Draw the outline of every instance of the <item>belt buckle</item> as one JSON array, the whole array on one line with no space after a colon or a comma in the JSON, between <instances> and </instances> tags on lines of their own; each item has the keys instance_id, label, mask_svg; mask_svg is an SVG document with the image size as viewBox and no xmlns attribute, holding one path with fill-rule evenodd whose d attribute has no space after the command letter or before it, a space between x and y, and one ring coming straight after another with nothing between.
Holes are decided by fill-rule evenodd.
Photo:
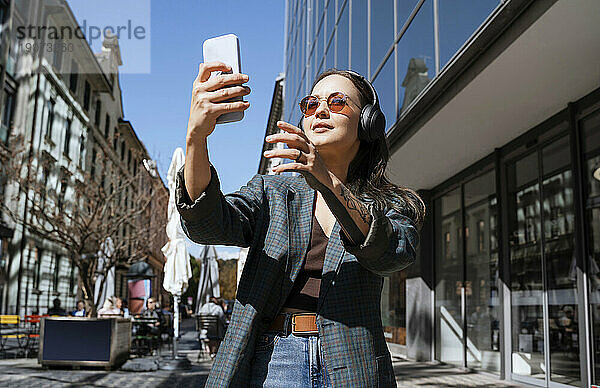
<instances>
[{"instance_id":1,"label":"belt buckle","mask_svg":"<svg viewBox=\"0 0 600 388\"><path fill-rule=\"evenodd\" d=\"M291 333L295 335L318 335L318 329L313 331L296 331L296 324L295 320L297 316L308 315L316 315L313 313L293 313L291 319L291 329L292 327ZM315 325L316 323L316 318L315 320Z\"/></svg>"}]
</instances>

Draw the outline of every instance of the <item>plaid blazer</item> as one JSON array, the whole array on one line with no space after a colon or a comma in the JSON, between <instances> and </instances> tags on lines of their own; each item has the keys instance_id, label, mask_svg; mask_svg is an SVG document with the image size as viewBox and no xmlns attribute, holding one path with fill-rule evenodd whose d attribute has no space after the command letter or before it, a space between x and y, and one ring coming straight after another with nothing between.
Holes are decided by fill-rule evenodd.
<instances>
[{"instance_id":1,"label":"plaid blazer","mask_svg":"<svg viewBox=\"0 0 600 388\"><path fill-rule=\"evenodd\" d=\"M208 387L247 386L256 341L282 307L302 266L309 244L314 196L314 191L301 176L257 175L235 193L223 195L216 170L210 165L211 179L205 191L195 201L191 201L185 188L183 166L177 174L176 202L184 232L192 241L202 244L232 245L250 248L239 283L230 324L212 367L207 383ZM317 324L322 344L326 371L334 387L396 387L390 355L383 334L380 305L383 277L406 267L414 261L419 238L418 232L411 220L393 210L380 211L369 205L373 220L365 241L359 246L352 246L340 230L340 225L336 221L326 249L317 312Z\"/></svg>"}]
</instances>

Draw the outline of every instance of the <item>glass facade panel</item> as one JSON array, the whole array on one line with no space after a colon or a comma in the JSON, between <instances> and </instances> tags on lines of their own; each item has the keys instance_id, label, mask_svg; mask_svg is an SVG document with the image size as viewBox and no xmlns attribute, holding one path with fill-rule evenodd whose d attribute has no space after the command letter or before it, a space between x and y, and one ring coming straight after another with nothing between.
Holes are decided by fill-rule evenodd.
<instances>
[{"instance_id":1,"label":"glass facade panel","mask_svg":"<svg viewBox=\"0 0 600 388\"><path fill-rule=\"evenodd\" d=\"M349 0L351 8L351 18L352 22L351 35L352 40L351 45L351 51L350 60L351 58L350 68L355 71L367 77L367 64L368 60L367 53L367 39L368 35L367 22L367 2L359 0Z\"/></svg>"},{"instance_id":2,"label":"glass facade panel","mask_svg":"<svg viewBox=\"0 0 600 388\"><path fill-rule=\"evenodd\" d=\"M384 283L381 300L382 322L387 341L402 345L406 345L406 286L407 270L393 273L391 276L384 278Z\"/></svg>"},{"instance_id":3,"label":"glass facade panel","mask_svg":"<svg viewBox=\"0 0 600 388\"><path fill-rule=\"evenodd\" d=\"M335 54L336 38L334 34L335 24L336 19L337 15L336 10L336 0L329 0L326 11L326 19L325 32L326 30L325 48L326 52L325 57L324 69L334 68L335 64Z\"/></svg>"},{"instance_id":4,"label":"glass facade panel","mask_svg":"<svg viewBox=\"0 0 600 388\"><path fill-rule=\"evenodd\" d=\"M507 166L508 192L508 207L509 257L511 268L511 283L512 324L511 328L512 340L512 374L531 376L545 380L544 333L542 261L540 245L541 235L540 187L537 178L539 174L538 153L534 152Z\"/></svg>"},{"instance_id":5,"label":"glass facade panel","mask_svg":"<svg viewBox=\"0 0 600 388\"><path fill-rule=\"evenodd\" d=\"M460 188L448 193L436 200L434 204L435 218L435 274L435 295L436 359L445 362L457 365L463 365L463 325L461 309L463 267L462 242L461 195Z\"/></svg>"},{"instance_id":6,"label":"glass facade panel","mask_svg":"<svg viewBox=\"0 0 600 388\"><path fill-rule=\"evenodd\" d=\"M465 241L466 263L465 286L467 330L467 366L471 368L484 369L493 372L500 372L500 335L499 324L501 316L499 297L498 232L497 224L498 217L495 178L495 171L491 171L466 183L464 187L465 221Z\"/></svg>"},{"instance_id":7,"label":"glass facade panel","mask_svg":"<svg viewBox=\"0 0 600 388\"><path fill-rule=\"evenodd\" d=\"M344 1L340 0L340 4L344 8L340 10L341 14L338 24L337 33L337 47L336 68L341 69L348 69L349 57L349 8L348 1Z\"/></svg>"},{"instance_id":8,"label":"glass facade panel","mask_svg":"<svg viewBox=\"0 0 600 388\"><path fill-rule=\"evenodd\" d=\"M484 21L501 2L498 0L439 0L439 30L440 52L440 68L444 67L452 57Z\"/></svg>"},{"instance_id":9,"label":"glass facade panel","mask_svg":"<svg viewBox=\"0 0 600 388\"><path fill-rule=\"evenodd\" d=\"M386 118L386 129L391 127L395 121L396 117L395 94L395 86L394 57L390 56L383 68L374 81L373 84L377 92L379 99L380 106Z\"/></svg>"},{"instance_id":10,"label":"glass facade panel","mask_svg":"<svg viewBox=\"0 0 600 388\"><path fill-rule=\"evenodd\" d=\"M394 25L394 0L378 0L376 1L371 1L371 54L370 58L371 64L371 73L368 78L372 78L375 72L382 61L386 53L393 43L395 38Z\"/></svg>"},{"instance_id":11,"label":"glass facade panel","mask_svg":"<svg viewBox=\"0 0 600 388\"><path fill-rule=\"evenodd\" d=\"M323 25L321 24L315 43L314 64L315 62L315 75L321 73L323 64L324 44L324 38Z\"/></svg>"},{"instance_id":12,"label":"glass facade panel","mask_svg":"<svg viewBox=\"0 0 600 388\"><path fill-rule=\"evenodd\" d=\"M433 14L432 1L429 0L424 3L400 41L397 46L398 68L398 117L418 95L435 75L433 27Z\"/></svg>"},{"instance_id":13,"label":"glass facade panel","mask_svg":"<svg viewBox=\"0 0 600 388\"><path fill-rule=\"evenodd\" d=\"M591 329L590 336L592 344L592 384L600 384L600 110L591 116L581 121L582 139L585 149L585 173L583 177L586 185L585 189L586 201L587 245L588 252L586 256L588 260L587 265L588 281L590 325Z\"/></svg>"},{"instance_id":14,"label":"glass facade panel","mask_svg":"<svg viewBox=\"0 0 600 388\"><path fill-rule=\"evenodd\" d=\"M577 304L577 281L576 260L573 236L574 224L573 194L570 164L570 152L568 136L542 148L543 171L545 178L542 183L544 230L544 256L546 267L548 302L549 333L550 379L564 384L580 385L580 371Z\"/></svg>"},{"instance_id":15,"label":"glass facade panel","mask_svg":"<svg viewBox=\"0 0 600 388\"><path fill-rule=\"evenodd\" d=\"M414 8L420 0L396 0L397 27L397 31L394 33L397 34L398 33L407 20Z\"/></svg>"}]
</instances>

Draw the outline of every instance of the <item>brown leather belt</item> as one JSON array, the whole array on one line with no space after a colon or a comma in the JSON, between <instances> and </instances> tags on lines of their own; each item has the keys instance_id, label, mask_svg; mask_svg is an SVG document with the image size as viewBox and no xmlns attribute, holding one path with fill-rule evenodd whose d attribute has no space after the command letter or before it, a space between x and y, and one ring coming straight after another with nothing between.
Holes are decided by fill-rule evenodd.
<instances>
[{"instance_id":1,"label":"brown leather belt","mask_svg":"<svg viewBox=\"0 0 600 388\"><path fill-rule=\"evenodd\" d=\"M279 313L272 322L269 328L269 331L279 331L285 333L291 333L295 335L318 335L318 329L316 323L316 313ZM286 320L286 315L290 315L287 325L285 324Z\"/></svg>"}]
</instances>

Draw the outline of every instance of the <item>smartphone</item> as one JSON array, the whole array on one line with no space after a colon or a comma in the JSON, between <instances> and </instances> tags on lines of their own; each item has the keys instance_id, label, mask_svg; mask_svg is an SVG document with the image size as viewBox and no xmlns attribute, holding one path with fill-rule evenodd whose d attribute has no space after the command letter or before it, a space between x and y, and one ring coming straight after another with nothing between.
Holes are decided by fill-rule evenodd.
<instances>
[{"instance_id":1,"label":"smartphone","mask_svg":"<svg viewBox=\"0 0 600 388\"><path fill-rule=\"evenodd\" d=\"M203 58L204 62L219 61L231 66L232 70L226 74L241 72L241 63L239 43L238 37L234 34L229 34L208 39L203 44ZM244 116L244 111L226 113L220 116L216 120L217 124L234 122L242 120ZM230 102L243 101L243 96L238 96L223 102ZM211 72L211 78L222 73L221 71ZM228 87L237 86L237 85L226 86Z\"/></svg>"}]
</instances>

